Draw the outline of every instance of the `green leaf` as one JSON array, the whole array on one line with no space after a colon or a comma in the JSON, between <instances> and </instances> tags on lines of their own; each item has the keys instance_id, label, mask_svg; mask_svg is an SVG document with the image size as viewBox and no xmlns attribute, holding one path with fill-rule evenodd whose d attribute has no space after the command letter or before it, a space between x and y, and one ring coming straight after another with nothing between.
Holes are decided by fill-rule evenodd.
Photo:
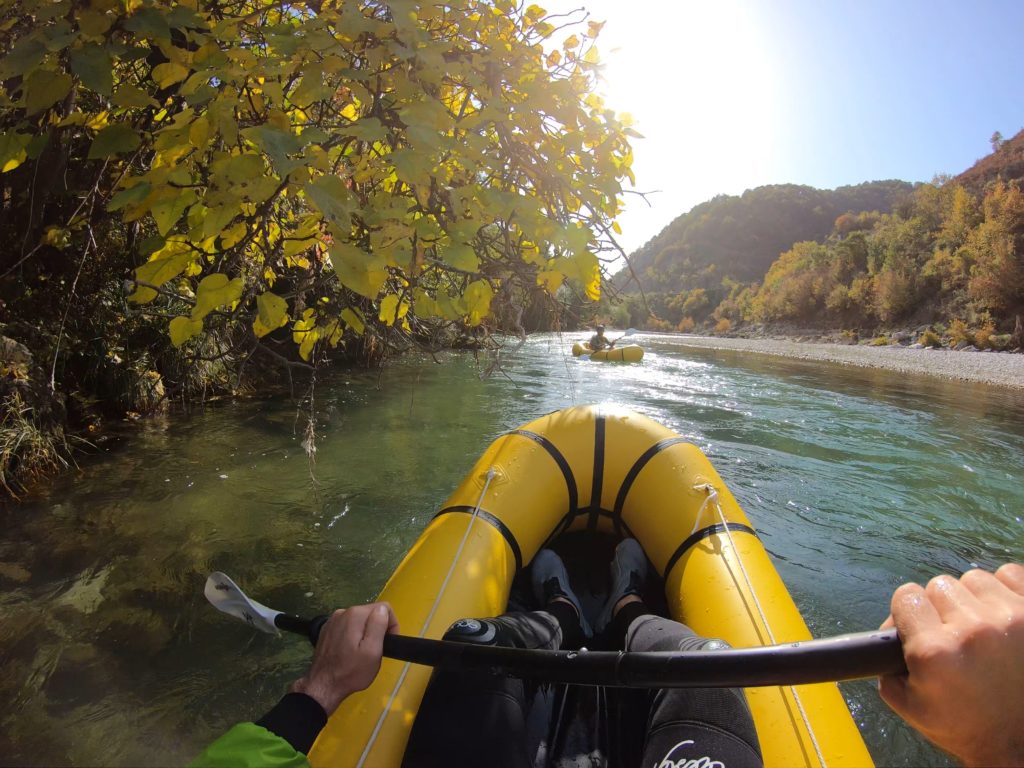
<instances>
[{"instance_id":1,"label":"green leaf","mask_svg":"<svg viewBox=\"0 0 1024 768\"><path fill-rule=\"evenodd\" d=\"M343 228L350 226L349 220L353 206L352 196L342 179L336 176L328 175L317 179L305 188L306 195L329 221L337 224Z\"/></svg>"},{"instance_id":2,"label":"green leaf","mask_svg":"<svg viewBox=\"0 0 1024 768\"><path fill-rule=\"evenodd\" d=\"M156 222L159 233L165 236L177 223L183 214L196 200L196 194L192 189L178 190L172 187L164 188L150 207L151 214Z\"/></svg>"},{"instance_id":3,"label":"green leaf","mask_svg":"<svg viewBox=\"0 0 1024 768\"><path fill-rule=\"evenodd\" d=\"M136 33L138 37L143 39L154 38L167 40L171 37L170 26L166 18L153 7L142 7L121 24L126 30Z\"/></svg>"},{"instance_id":4,"label":"green leaf","mask_svg":"<svg viewBox=\"0 0 1024 768\"><path fill-rule=\"evenodd\" d=\"M150 106L156 103L144 90L132 85L127 84L121 86L114 94L112 100L115 105L126 108L140 108Z\"/></svg>"},{"instance_id":5,"label":"green leaf","mask_svg":"<svg viewBox=\"0 0 1024 768\"><path fill-rule=\"evenodd\" d=\"M245 138L251 141L270 156L273 161L277 173L283 177L304 162L290 159L287 155L299 152L306 143L290 131L283 130L268 124L256 126L239 131Z\"/></svg>"},{"instance_id":6,"label":"green leaf","mask_svg":"<svg viewBox=\"0 0 1024 768\"><path fill-rule=\"evenodd\" d=\"M141 137L128 125L118 123L109 125L102 129L97 135L93 142L87 155L88 159L100 159L133 151L141 145Z\"/></svg>"},{"instance_id":7,"label":"green leaf","mask_svg":"<svg viewBox=\"0 0 1024 768\"><path fill-rule=\"evenodd\" d=\"M198 29L206 26L204 19L196 13L196 11L186 5L174 3L171 8L167 16L167 22L173 28L191 28Z\"/></svg>"},{"instance_id":8,"label":"green leaf","mask_svg":"<svg viewBox=\"0 0 1024 768\"><path fill-rule=\"evenodd\" d=\"M131 187L117 192L111 199L107 205L107 210L113 212L130 205L134 205L140 203L147 198L151 190L151 185L147 182L143 181Z\"/></svg>"},{"instance_id":9,"label":"green leaf","mask_svg":"<svg viewBox=\"0 0 1024 768\"><path fill-rule=\"evenodd\" d=\"M240 212L239 204L224 203L222 204L214 204L210 206L203 220L203 236L207 238L219 236L223 231Z\"/></svg>"},{"instance_id":10,"label":"green leaf","mask_svg":"<svg viewBox=\"0 0 1024 768\"><path fill-rule=\"evenodd\" d=\"M271 292L267 291L257 297L258 325L254 322L254 330L257 336L261 337L273 330L285 325L288 320L288 305L284 299Z\"/></svg>"},{"instance_id":11,"label":"green leaf","mask_svg":"<svg viewBox=\"0 0 1024 768\"><path fill-rule=\"evenodd\" d=\"M212 311L220 307L232 304L240 299L244 285L242 278L229 279L226 274L216 273L207 276L200 283L196 291L196 303L191 314L192 320L200 320L204 318Z\"/></svg>"},{"instance_id":12,"label":"green leaf","mask_svg":"<svg viewBox=\"0 0 1024 768\"><path fill-rule=\"evenodd\" d=\"M460 243L451 243L443 250L442 257L444 261L456 269L467 272L476 272L479 267L479 260L474 250L471 246Z\"/></svg>"},{"instance_id":13,"label":"green leaf","mask_svg":"<svg viewBox=\"0 0 1024 768\"><path fill-rule=\"evenodd\" d=\"M70 92L73 82L71 76L65 74L43 69L33 71L27 78L24 85L26 115L30 116L50 107L56 102L64 98Z\"/></svg>"},{"instance_id":14,"label":"green leaf","mask_svg":"<svg viewBox=\"0 0 1024 768\"><path fill-rule=\"evenodd\" d=\"M268 172L268 167L262 155L255 152L250 152L240 155L215 159L211 167L213 183L217 196L217 204L223 203L237 207L243 200L259 203L271 198L281 185L280 179L272 173ZM229 140L221 131L224 139ZM214 205L208 201L211 209Z\"/></svg>"},{"instance_id":15,"label":"green leaf","mask_svg":"<svg viewBox=\"0 0 1024 768\"><path fill-rule=\"evenodd\" d=\"M441 317L442 313L438 303L421 288L415 288L413 295L414 306L417 317Z\"/></svg>"},{"instance_id":16,"label":"green leaf","mask_svg":"<svg viewBox=\"0 0 1024 768\"><path fill-rule=\"evenodd\" d=\"M429 154L413 150L405 147L390 154L389 159L396 169L401 179L415 185L429 186L433 173L434 166Z\"/></svg>"},{"instance_id":17,"label":"green leaf","mask_svg":"<svg viewBox=\"0 0 1024 768\"><path fill-rule=\"evenodd\" d=\"M319 65L314 65L305 71L301 80L298 85L290 94L290 99L293 104L304 109L316 102L331 98L334 93L334 89L325 83L322 70Z\"/></svg>"},{"instance_id":18,"label":"green leaf","mask_svg":"<svg viewBox=\"0 0 1024 768\"><path fill-rule=\"evenodd\" d=\"M165 88L187 78L189 74L188 68L176 62L166 62L153 67L152 74L153 79L160 88Z\"/></svg>"},{"instance_id":19,"label":"green leaf","mask_svg":"<svg viewBox=\"0 0 1024 768\"><path fill-rule=\"evenodd\" d=\"M370 143L382 141L387 137L387 131L379 119L375 117L364 117L343 129L344 133L352 136L362 141Z\"/></svg>"},{"instance_id":20,"label":"green leaf","mask_svg":"<svg viewBox=\"0 0 1024 768\"><path fill-rule=\"evenodd\" d=\"M173 347L180 347L187 341L202 332L203 328L203 320L194 320L185 316L178 316L171 320L169 326L169 333Z\"/></svg>"},{"instance_id":21,"label":"green leaf","mask_svg":"<svg viewBox=\"0 0 1024 768\"><path fill-rule=\"evenodd\" d=\"M104 46L93 44L88 44L79 49L72 50L70 55L71 69L81 80L85 86L98 93L105 96L110 96L113 89L112 63L109 53Z\"/></svg>"},{"instance_id":22,"label":"green leaf","mask_svg":"<svg viewBox=\"0 0 1024 768\"><path fill-rule=\"evenodd\" d=\"M252 182L255 178L263 177L265 168L263 159L257 154L248 153L232 157L223 168L223 173L229 185L244 185Z\"/></svg>"},{"instance_id":23,"label":"green leaf","mask_svg":"<svg viewBox=\"0 0 1024 768\"><path fill-rule=\"evenodd\" d=\"M55 23L44 28L42 35L44 43L48 50L52 52L60 51L66 48L77 36L75 30L72 29L70 23L65 19L59 19Z\"/></svg>"},{"instance_id":24,"label":"green leaf","mask_svg":"<svg viewBox=\"0 0 1024 768\"><path fill-rule=\"evenodd\" d=\"M43 60L47 53L46 47L34 37L23 37L12 48L9 52L0 58L0 76L6 78L25 75L37 67Z\"/></svg>"},{"instance_id":25,"label":"green leaf","mask_svg":"<svg viewBox=\"0 0 1024 768\"><path fill-rule=\"evenodd\" d=\"M26 148L33 138L30 134L8 133L0 133L0 173L7 172L20 166L27 158Z\"/></svg>"},{"instance_id":26,"label":"green leaf","mask_svg":"<svg viewBox=\"0 0 1024 768\"><path fill-rule=\"evenodd\" d=\"M97 37L102 35L109 29L115 19L109 14L94 10L88 9L76 10L76 20L82 33L87 36L92 37Z\"/></svg>"},{"instance_id":27,"label":"green leaf","mask_svg":"<svg viewBox=\"0 0 1024 768\"><path fill-rule=\"evenodd\" d=\"M48 21L60 17L66 16L70 10L70 3L65 0L58 0L55 2L41 3L33 9L33 15L37 22Z\"/></svg>"}]
</instances>

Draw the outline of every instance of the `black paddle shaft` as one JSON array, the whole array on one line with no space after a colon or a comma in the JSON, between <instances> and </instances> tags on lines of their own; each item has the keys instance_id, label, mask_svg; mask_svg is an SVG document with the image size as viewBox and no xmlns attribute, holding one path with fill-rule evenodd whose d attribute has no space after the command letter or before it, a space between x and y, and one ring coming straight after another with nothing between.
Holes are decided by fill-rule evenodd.
<instances>
[{"instance_id":1,"label":"black paddle shaft","mask_svg":"<svg viewBox=\"0 0 1024 768\"><path fill-rule=\"evenodd\" d=\"M470 667L489 670L492 674L559 683L640 688L749 687L804 684L857 679L906 672L901 644L894 629L761 647L688 652L558 651L520 649L388 634L384 641L384 657L435 667ZM281 614L274 621L280 629L308 636L314 645L327 616L320 616L312 620Z\"/></svg>"}]
</instances>

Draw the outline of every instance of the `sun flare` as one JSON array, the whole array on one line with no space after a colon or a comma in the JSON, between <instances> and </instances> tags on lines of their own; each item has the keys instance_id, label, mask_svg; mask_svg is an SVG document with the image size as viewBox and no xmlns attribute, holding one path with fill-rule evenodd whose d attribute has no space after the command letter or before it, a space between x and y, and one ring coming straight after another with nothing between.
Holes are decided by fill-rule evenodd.
<instances>
[{"instance_id":1,"label":"sun flare","mask_svg":"<svg viewBox=\"0 0 1024 768\"><path fill-rule=\"evenodd\" d=\"M589 0L584 4L591 20L607 21L597 41L602 63L602 81L598 86L609 108L630 114L643 138L634 141L637 190L658 192L649 199L657 212L632 202L628 209L629 229L657 230L656 219L664 225L667 211L673 214L716 194L742 192L750 178L770 180L772 148L778 142L780 122L786 110L778 76L779 69L769 30L746 5L738 2L624 4L610 0ZM545 4L550 13L568 12L579 4L557 2ZM640 244L626 232L626 241L635 246ZM640 223L645 216L651 217L651 223Z\"/></svg>"}]
</instances>

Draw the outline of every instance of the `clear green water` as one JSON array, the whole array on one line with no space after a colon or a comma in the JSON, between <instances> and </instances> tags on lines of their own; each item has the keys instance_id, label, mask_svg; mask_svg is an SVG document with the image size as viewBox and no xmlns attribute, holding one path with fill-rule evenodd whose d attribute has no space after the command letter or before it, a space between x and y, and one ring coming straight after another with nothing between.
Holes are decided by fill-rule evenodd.
<instances>
[{"instance_id":1,"label":"clear green water","mask_svg":"<svg viewBox=\"0 0 1024 768\"><path fill-rule=\"evenodd\" d=\"M212 610L201 596L205 575L216 568L231 573L249 593L277 608L306 613L371 599L439 504L494 436L540 415L573 404L612 401L637 409L689 437L708 454L754 523L815 635L874 628L885 618L889 594L902 581L1024 559L1024 395L921 378L724 352L684 350L672 336L638 337L649 353L639 366L582 362L565 354L573 337L537 336L505 361L504 373L482 381L472 354L402 359L375 373L338 374L317 386L318 453L312 481L293 402L225 403L143 424L128 437L52 484L45 494L4 511L0 557L0 763L20 765L181 765L232 723L260 715L303 670L309 649L299 640L258 635ZM889 714L868 682L843 687L874 758L883 765L948 765L947 761Z\"/></svg>"}]
</instances>

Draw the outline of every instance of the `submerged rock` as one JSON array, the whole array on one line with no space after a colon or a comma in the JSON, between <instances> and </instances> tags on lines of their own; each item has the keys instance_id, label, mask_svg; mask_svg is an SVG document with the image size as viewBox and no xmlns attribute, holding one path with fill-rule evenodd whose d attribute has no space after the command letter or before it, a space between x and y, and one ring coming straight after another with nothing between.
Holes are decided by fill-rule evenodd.
<instances>
[{"instance_id":1,"label":"submerged rock","mask_svg":"<svg viewBox=\"0 0 1024 768\"><path fill-rule=\"evenodd\" d=\"M26 583L31 577L31 573L22 566L15 563L4 563L0 562L0 578L6 579L18 583Z\"/></svg>"}]
</instances>

